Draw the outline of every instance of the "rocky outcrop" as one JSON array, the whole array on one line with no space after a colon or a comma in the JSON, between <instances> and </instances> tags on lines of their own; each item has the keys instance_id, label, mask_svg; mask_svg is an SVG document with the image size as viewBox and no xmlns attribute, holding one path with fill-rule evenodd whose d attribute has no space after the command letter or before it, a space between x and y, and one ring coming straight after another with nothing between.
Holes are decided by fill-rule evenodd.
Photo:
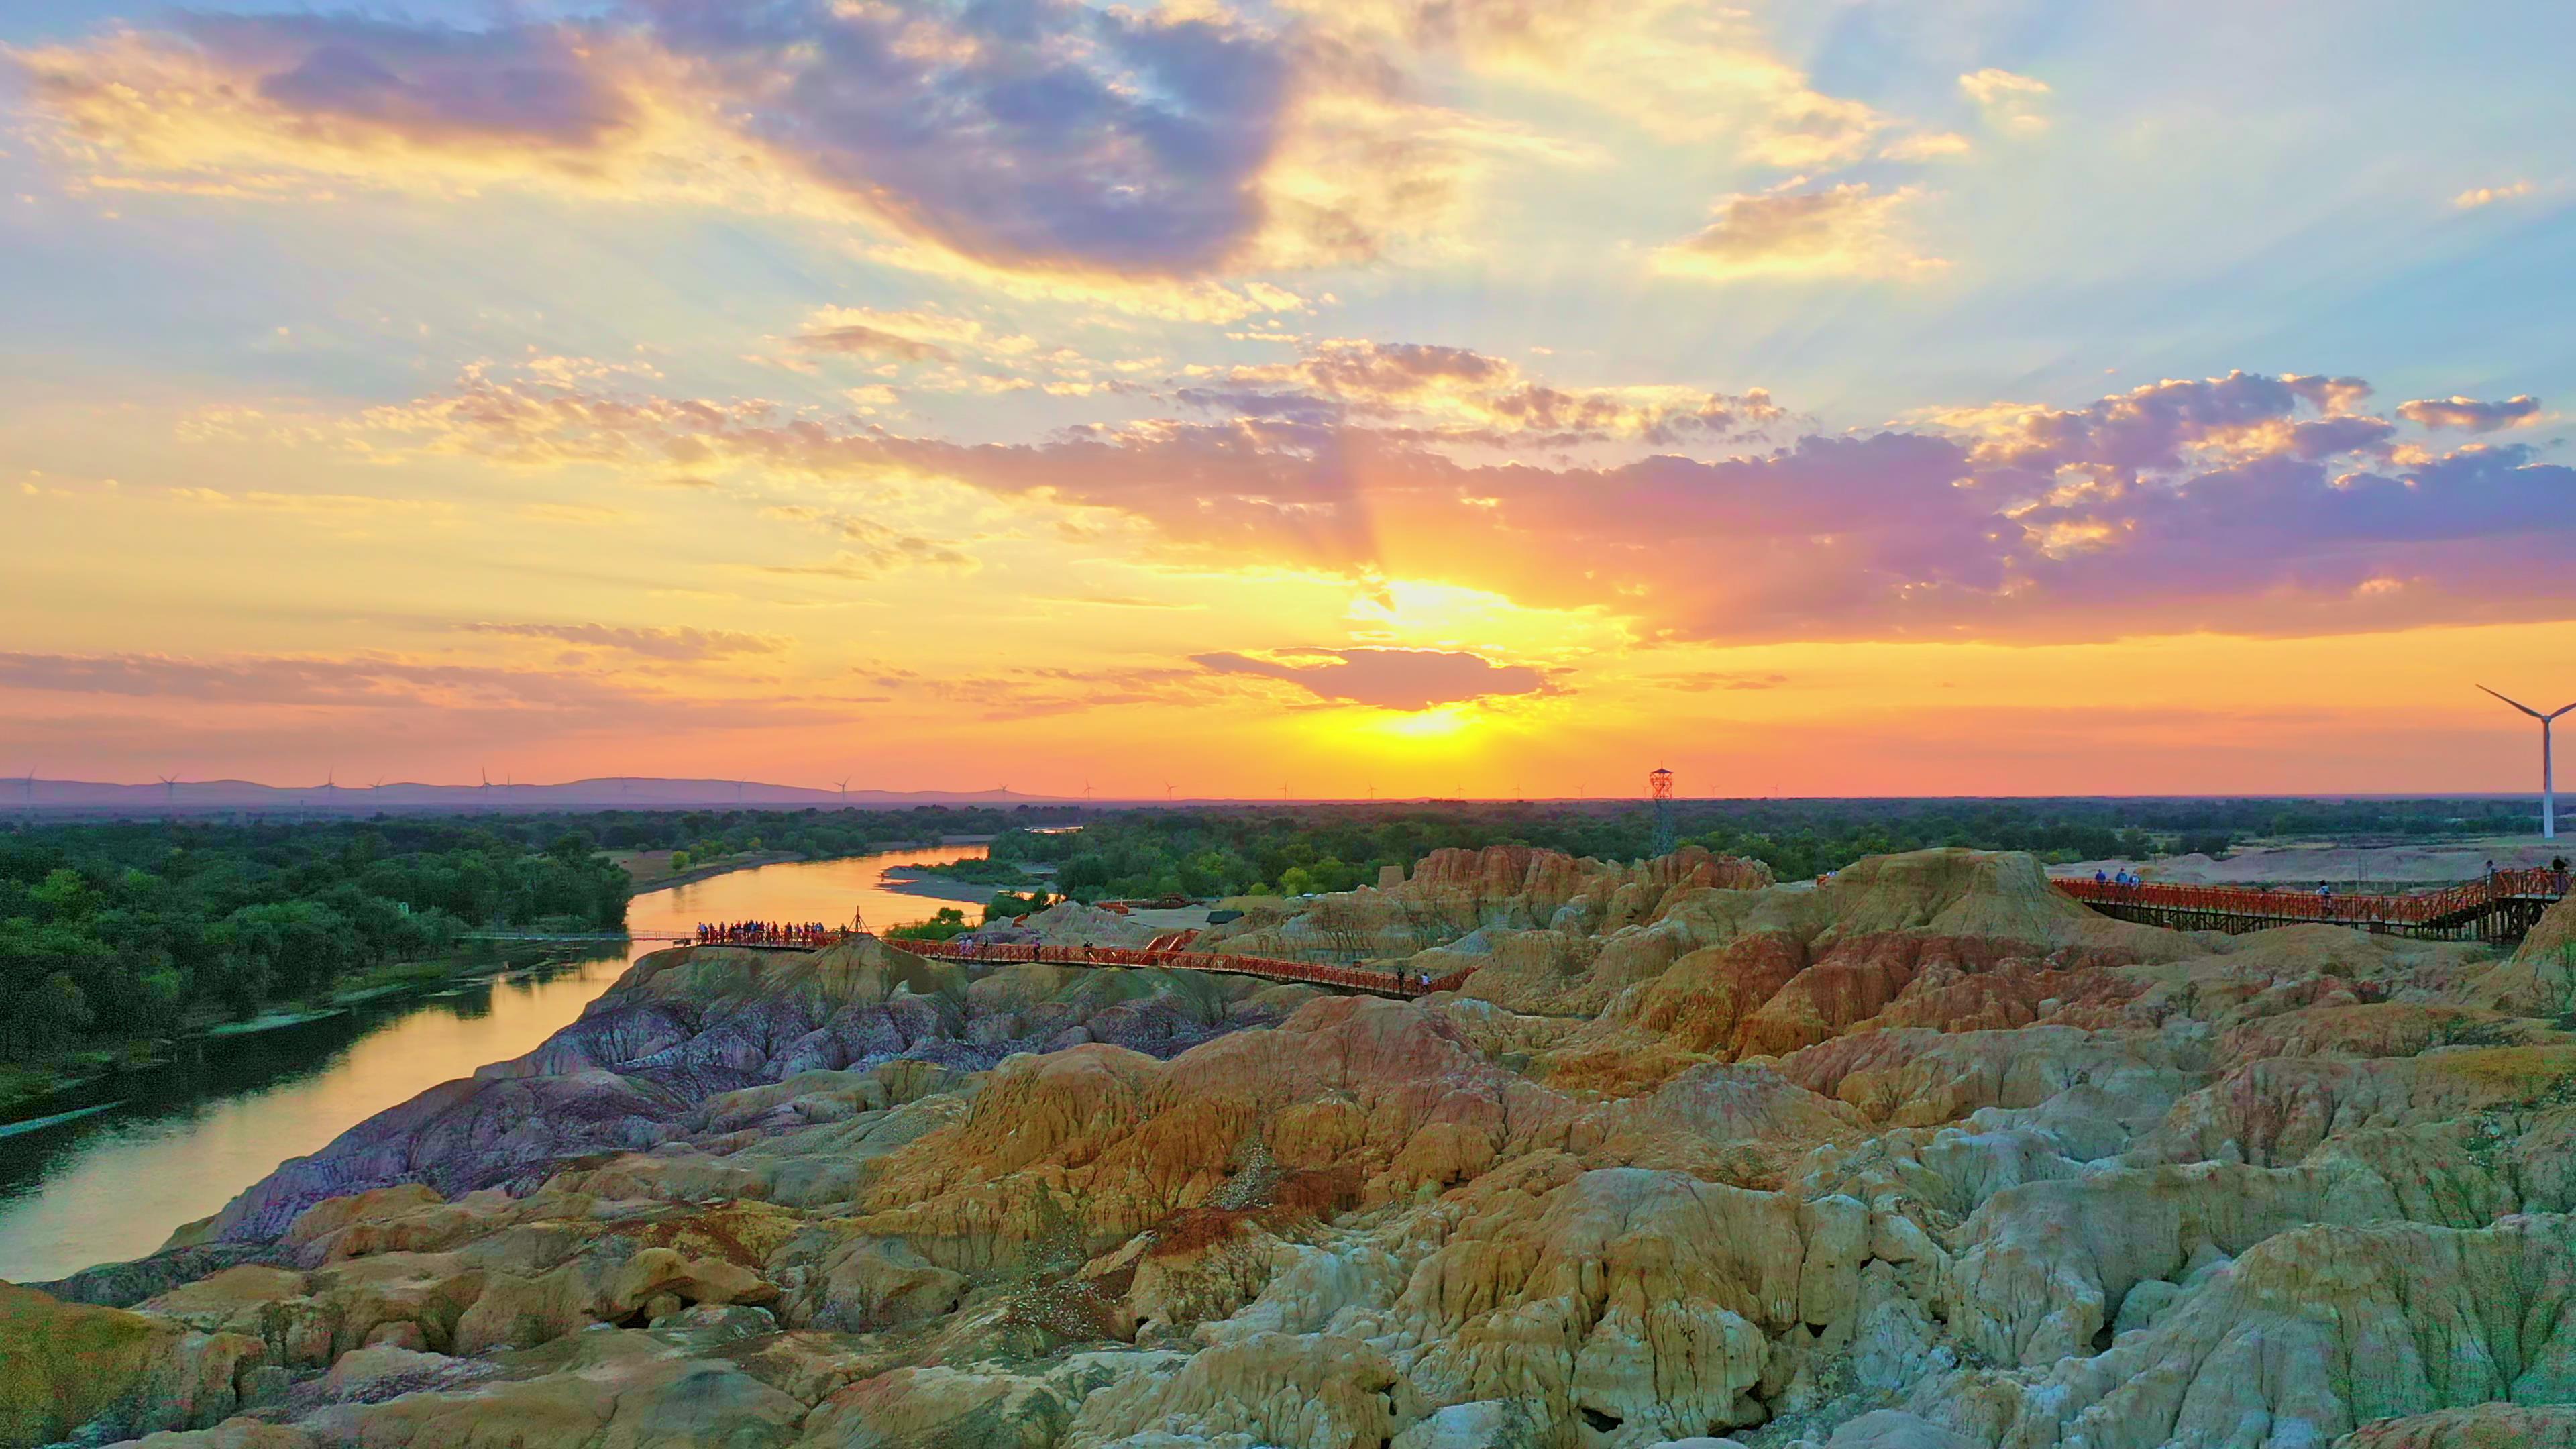
<instances>
[{"instance_id":1,"label":"rocky outcrop","mask_svg":"<svg viewBox=\"0 0 2576 1449\"><path fill-rule=\"evenodd\" d=\"M1566 942L1613 935L1634 926L1650 926L1682 900L1707 892L1750 892L1772 885L1771 872L1758 862L1713 855L1696 847L1634 865L1617 865L1524 846L1492 846L1480 850L1444 849L1428 854L1401 883L1320 897L1294 914L1253 916L1202 933L1197 948L1287 958L1403 957L1482 935L1467 951L1479 955L1499 933L1546 932Z\"/></svg>"},{"instance_id":2,"label":"rocky outcrop","mask_svg":"<svg viewBox=\"0 0 2576 1449\"><path fill-rule=\"evenodd\" d=\"M81 1429L98 1441L218 1423L268 1387L262 1376L262 1348L257 1340L239 1335L202 1333L153 1315L61 1302L34 1290L0 1283L0 1446L13 1449L65 1440Z\"/></svg>"},{"instance_id":3,"label":"rocky outcrop","mask_svg":"<svg viewBox=\"0 0 2576 1449\"><path fill-rule=\"evenodd\" d=\"M2271 1236L2197 1292L2097 1356L2068 1362L2023 1397L2004 1436L2009 1442L2145 1449L2168 1444L2240 1443L2263 1449L2330 1443L2372 1421L2403 1420L2483 1404L2565 1405L2576 1401L2576 1226L2564 1217L2507 1220L2475 1232L2410 1225L2301 1228Z\"/></svg>"},{"instance_id":4,"label":"rocky outcrop","mask_svg":"<svg viewBox=\"0 0 2576 1449\"><path fill-rule=\"evenodd\" d=\"M870 1110L865 1085L840 1090L833 1075L903 1063L955 1071L988 1067L1016 1051L1098 1040L1165 1057L1232 1031L1277 1021L1300 997L1264 993L1252 979L1181 971L1078 970L1041 966L978 968L928 961L865 938L818 953L777 953L730 947L686 947L647 955L578 1019L527 1055L438 1087L356 1126L311 1157L292 1160L185 1236L188 1243L253 1243L276 1235L303 1210L327 1199L414 1183L451 1197L492 1187L523 1194L570 1161L687 1145L706 1136L846 1121Z\"/></svg>"},{"instance_id":5,"label":"rocky outcrop","mask_svg":"<svg viewBox=\"0 0 2576 1449\"><path fill-rule=\"evenodd\" d=\"M948 965L869 943L805 956L706 947L653 955L538 1051L408 1102L280 1172L156 1258L67 1279L62 1291L133 1312L0 1297L0 1375L18 1442L165 1432L153 1449L591 1449L669 1443L868 1449L1380 1449L2145 1449L2443 1449L2567 1442L2575 1391L2576 1038L2490 955L2315 926L2222 939L2104 921L2052 890L2030 858L1942 850L1873 861L1793 889L1702 853L1626 867L1502 847L1437 854L1381 887L1261 911L1206 944L1276 954L1399 955L1414 969L1476 968L1464 992L1409 1003L1181 971Z\"/></svg>"}]
</instances>

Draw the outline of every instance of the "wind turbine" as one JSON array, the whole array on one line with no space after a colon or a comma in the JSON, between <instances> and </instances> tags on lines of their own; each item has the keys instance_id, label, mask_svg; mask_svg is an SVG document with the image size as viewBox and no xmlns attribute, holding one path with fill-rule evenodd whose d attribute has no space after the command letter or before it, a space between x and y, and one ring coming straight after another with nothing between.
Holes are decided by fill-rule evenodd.
<instances>
[{"instance_id":1,"label":"wind turbine","mask_svg":"<svg viewBox=\"0 0 2576 1449\"><path fill-rule=\"evenodd\" d=\"M331 767L326 773L326 781L323 789L326 814L333 813L336 807L336 767Z\"/></svg>"},{"instance_id":2,"label":"wind turbine","mask_svg":"<svg viewBox=\"0 0 2576 1449\"><path fill-rule=\"evenodd\" d=\"M1166 793L1167 803L1171 802L1174 797L1175 787L1173 783L1166 781Z\"/></svg>"},{"instance_id":3,"label":"wind turbine","mask_svg":"<svg viewBox=\"0 0 2576 1449\"><path fill-rule=\"evenodd\" d=\"M165 814L170 813L175 810L175 796L176 776L165 775L158 777L165 786Z\"/></svg>"},{"instance_id":4,"label":"wind turbine","mask_svg":"<svg viewBox=\"0 0 2576 1449\"><path fill-rule=\"evenodd\" d=\"M841 777L836 783L836 788L843 808L846 808L847 788L850 777Z\"/></svg>"},{"instance_id":5,"label":"wind turbine","mask_svg":"<svg viewBox=\"0 0 2576 1449\"><path fill-rule=\"evenodd\" d=\"M2551 729L2554 719L2576 710L2576 702L2545 714L2479 684L2480 689L2541 723L2542 755L2542 834L2544 839L2555 839L2553 753Z\"/></svg>"}]
</instances>

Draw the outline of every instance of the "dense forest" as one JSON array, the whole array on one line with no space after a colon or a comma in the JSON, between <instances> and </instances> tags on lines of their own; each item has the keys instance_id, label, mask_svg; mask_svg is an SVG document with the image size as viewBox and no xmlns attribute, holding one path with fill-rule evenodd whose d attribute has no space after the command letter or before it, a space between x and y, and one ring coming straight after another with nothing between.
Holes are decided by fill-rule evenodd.
<instances>
[{"instance_id":1,"label":"dense forest","mask_svg":"<svg viewBox=\"0 0 2576 1449\"><path fill-rule=\"evenodd\" d=\"M1678 840L1765 861L1783 880L1811 876L1874 854L1946 845L2031 851L2056 861L2198 852L2216 855L2247 839L2321 836L2417 839L2510 832L2531 827L2525 802L2480 800L1854 799L1673 802ZM1434 848L1517 842L1607 859L1637 859L1650 850L1652 818L1644 803L1433 803L1140 811L1101 816L1076 833L1010 832L995 840L995 859L1054 865L1056 888L1079 899L1345 890L1376 881L1380 866L1410 863Z\"/></svg>"},{"instance_id":2,"label":"dense forest","mask_svg":"<svg viewBox=\"0 0 2576 1449\"><path fill-rule=\"evenodd\" d=\"M1069 810L928 807L885 811L690 811L240 821L192 820L49 824L21 822L0 831L0 994L0 1062L36 1061L73 1047L166 1036L189 1025L315 998L373 966L445 955L465 930L611 931L623 928L629 877L604 851L676 849L705 862L763 850L822 858L1072 816Z\"/></svg>"},{"instance_id":3,"label":"dense forest","mask_svg":"<svg viewBox=\"0 0 2576 1449\"><path fill-rule=\"evenodd\" d=\"M126 1038L163 1035L196 1017L248 1014L274 1002L309 998L369 965L441 954L471 925L613 931L624 924L626 874L597 855L589 837L563 832L541 845L474 823L385 821L341 826L89 825L30 830L0 837L0 987L14 1007L0 1014L0 1058L27 1060L98 1035Z\"/></svg>"},{"instance_id":4,"label":"dense forest","mask_svg":"<svg viewBox=\"0 0 2576 1449\"><path fill-rule=\"evenodd\" d=\"M1347 890L1439 847L1518 842L1615 860L1645 855L1653 827L1642 802L1430 803L1077 812L1072 806L920 807L905 810L636 812L242 822L21 823L0 833L0 1061L35 1059L87 1041L161 1036L194 1022L312 998L370 966L440 954L468 929L601 930L621 927L629 878L605 852L677 849L701 863L765 851L822 859L963 835L995 835L995 860L1056 866L1055 888L1081 899ZM1678 800L1675 820L1681 840L1766 861L1785 879L1837 868L1864 855L1940 844L2030 850L2058 860L2226 849L2243 839L2307 836L2419 839L2528 829L2523 801L2072 800ZM985 866L977 879L1012 885L1007 872Z\"/></svg>"}]
</instances>

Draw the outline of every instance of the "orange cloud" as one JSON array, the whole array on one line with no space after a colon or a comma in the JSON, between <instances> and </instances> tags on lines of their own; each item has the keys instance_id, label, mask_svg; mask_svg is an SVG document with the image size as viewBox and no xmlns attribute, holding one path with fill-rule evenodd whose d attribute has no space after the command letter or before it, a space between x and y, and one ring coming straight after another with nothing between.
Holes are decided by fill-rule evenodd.
<instances>
[{"instance_id":1,"label":"orange cloud","mask_svg":"<svg viewBox=\"0 0 2576 1449\"><path fill-rule=\"evenodd\" d=\"M1864 275L1903 278L1935 271L1947 265L1942 259L1920 255L1899 235L1899 214L1924 194L1916 187L1880 192L1865 183L1847 183L1823 189L1733 196L1722 201L1707 228L1655 252L1657 268L1667 274L1726 280L1760 276Z\"/></svg>"},{"instance_id":2,"label":"orange cloud","mask_svg":"<svg viewBox=\"0 0 2576 1449\"><path fill-rule=\"evenodd\" d=\"M2424 399L2405 402L2397 409L2400 416L2429 428L2448 428L2480 433L2532 425L2544 417L2538 399L2525 394L2498 402L2487 402L2456 395L2446 399Z\"/></svg>"},{"instance_id":3,"label":"orange cloud","mask_svg":"<svg viewBox=\"0 0 2576 1449\"><path fill-rule=\"evenodd\" d=\"M2518 180L2501 186L2475 187L2462 191L2451 200L2455 208L2467 210L2530 196L2538 189L2528 180Z\"/></svg>"},{"instance_id":4,"label":"orange cloud","mask_svg":"<svg viewBox=\"0 0 2576 1449\"><path fill-rule=\"evenodd\" d=\"M1075 429L1046 444L973 445L793 416L759 404L624 399L482 378L404 414L429 420L439 445L512 457L860 482L922 480L1135 520L1144 558L1315 569L1355 580L1443 581L1542 609L1606 608L1647 638L1745 641L1917 637L2039 639L2096 630L2212 629L2259 634L2369 628L2424 621L2545 617L2576 602L2539 562L2570 536L2562 495L2576 475L2521 448L2476 446L2391 472L2388 419L2324 409L2365 389L2358 379L2240 374L2140 388L2081 408L2022 410L1975 436L1891 430L1864 437L1806 437L1768 452L1705 462L1665 455L1600 466L1472 466L1432 450L1433 435L1348 413L1305 415L1270 406L1205 423L1167 419ZM1352 396L1402 396L1381 370L1441 387L1497 371L1478 355L1385 348L1325 361ZM2385 576L2418 580L2399 596L2355 591Z\"/></svg>"},{"instance_id":5,"label":"orange cloud","mask_svg":"<svg viewBox=\"0 0 2576 1449\"><path fill-rule=\"evenodd\" d=\"M1415 440L1492 446L1561 448L1594 443L1627 443L1679 449L1743 441L1787 416L1762 390L1735 397L1675 386L1560 388L1529 379L1513 361L1458 348L1334 338L1316 345L1294 363L1234 367L1221 374L1222 382L1192 383L1174 396L1194 408L1311 422L1364 419Z\"/></svg>"},{"instance_id":6,"label":"orange cloud","mask_svg":"<svg viewBox=\"0 0 2576 1449\"><path fill-rule=\"evenodd\" d=\"M1212 673L1260 677L1286 682L1322 700L1407 712L1488 698L1557 692L1544 673L1524 665L1502 665L1470 652L1421 649L1353 648L1286 651L1267 659L1230 652L1196 654L1191 661Z\"/></svg>"},{"instance_id":7,"label":"orange cloud","mask_svg":"<svg viewBox=\"0 0 2576 1449\"><path fill-rule=\"evenodd\" d=\"M2040 109L2041 99L2052 93L2046 82L1998 68L1990 67L1959 76L1960 89L1981 109L1989 125L1997 129L2028 134L2046 130L2051 122Z\"/></svg>"}]
</instances>

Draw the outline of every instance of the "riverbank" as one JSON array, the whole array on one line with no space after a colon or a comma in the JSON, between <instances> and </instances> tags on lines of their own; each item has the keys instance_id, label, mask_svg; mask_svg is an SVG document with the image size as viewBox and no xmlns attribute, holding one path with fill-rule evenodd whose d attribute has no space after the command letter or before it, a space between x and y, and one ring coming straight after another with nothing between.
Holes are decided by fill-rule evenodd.
<instances>
[{"instance_id":1,"label":"riverbank","mask_svg":"<svg viewBox=\"0 0 2576 1449\"><path fill-rule=\"evenodd\" d=\"M254 1014L194 1020L172 1035L93 1044L51 1061L0 1063L0 1122L22 1115L54 1098L81 1091L115 1075L162 1066L180 1043L233 1041L327 1018L358 1006L432 996L463 983L520 969L545 958L550 952L467 947L439 958L381 963L340 980L327 994L301 1001L266 1003ZM628 899L770 866L804 864L989 843L991 836L959 836L887 846L849 855L808 858L794 852L751 852L673 874L639 874L632 862L641 855L658 854L666 861L670 852L609 853L630 876ZM983 903L995 892L988 887L969 897L939 897Z\"/></svg>"},{"instance_id":2,"label":"riverbank","mask_svg":"<svg viewBox=\"0 0 2576 1449\"><path fill-rule=\"evenodd\" d=\"M968 881L931 873L901 874L898 868L887 871L883 884L885 889L902 894L957 903L984 904L1003 894L1026 895L1033 891L1044 890L1053 898L1052 882L1049 878L1032 876L1016 886Z\"/></svg>"},{"instance_id":3,"label":"riverbank","mask_svg":"<svg viewBox=\"0 0 2576 1449\"><path fill-rule=\"evenodd\" d=\"M111 1076L163 1067L180 1047L195 1042L223 1042L327 1020L358 1006L433 995L459 985L514 972L542 962L549 953L460 950L441 957L379 964L343 980L327 995L308 1000L269 1003L255 1014L193 1021L171 1036L137 1038L85 1048L48 1063L0 1063L0 1119L10 1118L32 1106L88 1089Z\"/></svg>"},{"instance_id":4,"label":"riverbank","mask_svg":"<svg viewBox=\"0 0 2576 1449\"><path fill-rule=\"evenodd\" d=\"M307 1000L265 1003L253 1013L196 1019L168 1037L136 1037L85 1046L47 1062L0 1062L0 1122L53 1099L81 1091L117 1074L163 1066L180 1044L251 1036L319 1021L361 1005L432 995L463 983L525 967L546 954L467 946L438 957L379 963L335 982L327 993ZM628 898L770 864L793 863L804 858L792 852L764 852L731 858L677 874L639 875L627 859L615 860L629 875Z\"/></svg>"},{"instance_id":5,"label":"riverbank","mask_svg":"<svg viewBox=\"0 0 2576 1449\"><path fill-rule=\"evenodd\" d=\"M810 856L795 852L775 851L747 853L676 872L666 870L672 851L608 852L613 862L630 875L629 898L650 891L691 884L766 865L812 863L917 850L936 850L956 846L990 844L993 835L960 834L923 842L871 843L867 850Z\"/></svg>"},{"instance_id":6,"label":"riverbank","mask_svg":"<svg viewBox=\"0 0 2576 1449\"><path fill-rule=\"evenodd\" d=\"M534 953L512 949L488 980L430 980L435 964L385 969L343 981L343 996L402 987L308 1024L173 1044L166 1065L114 1075L69 1098L20 1109L12 1117L53 1122L0 1137L0 1279L34 1281L152 1252L178 1224L204 1217L287 1157L311 1153L367 1117L492 1062L518 1058L577 1017L638 958L709 919L846 919L854 911L877 923L930 915L929 905L882 888L885 867L982 853L968 846L742 869L697 885L640 893L629 906L630 942L575 944L524 967ZM392 979L406 969L421 979L408 987ZM111 1108L74 1118L60 1114L94 1106Z\"/></svg>"},{"instance_id":7,"label":"riverbank","mask_svg":"<svg viewBox=\"0 0 2576 1449\"><path fill-rule=\"evenodd\" d=\"M766 865L804 862L809 858L796 852L774 851L748 853L675 872L667 871L667 863L674 851L612 852L612 860L629 874L628 898L647 892L691 884L739 871Z\"/></svg>"},{"instance_id":8,"label":"riverbank","mask_svg":"<svg viewBox=\"0 0 2576 1449\"><path fill-rule=\"evenodd\" d=\"M1005 887L963 882L936 876L899 876L889 873L884 881L884 888L904 895L954 903L982 905L1004 891Z\"/></svg>"}]
</instances>

